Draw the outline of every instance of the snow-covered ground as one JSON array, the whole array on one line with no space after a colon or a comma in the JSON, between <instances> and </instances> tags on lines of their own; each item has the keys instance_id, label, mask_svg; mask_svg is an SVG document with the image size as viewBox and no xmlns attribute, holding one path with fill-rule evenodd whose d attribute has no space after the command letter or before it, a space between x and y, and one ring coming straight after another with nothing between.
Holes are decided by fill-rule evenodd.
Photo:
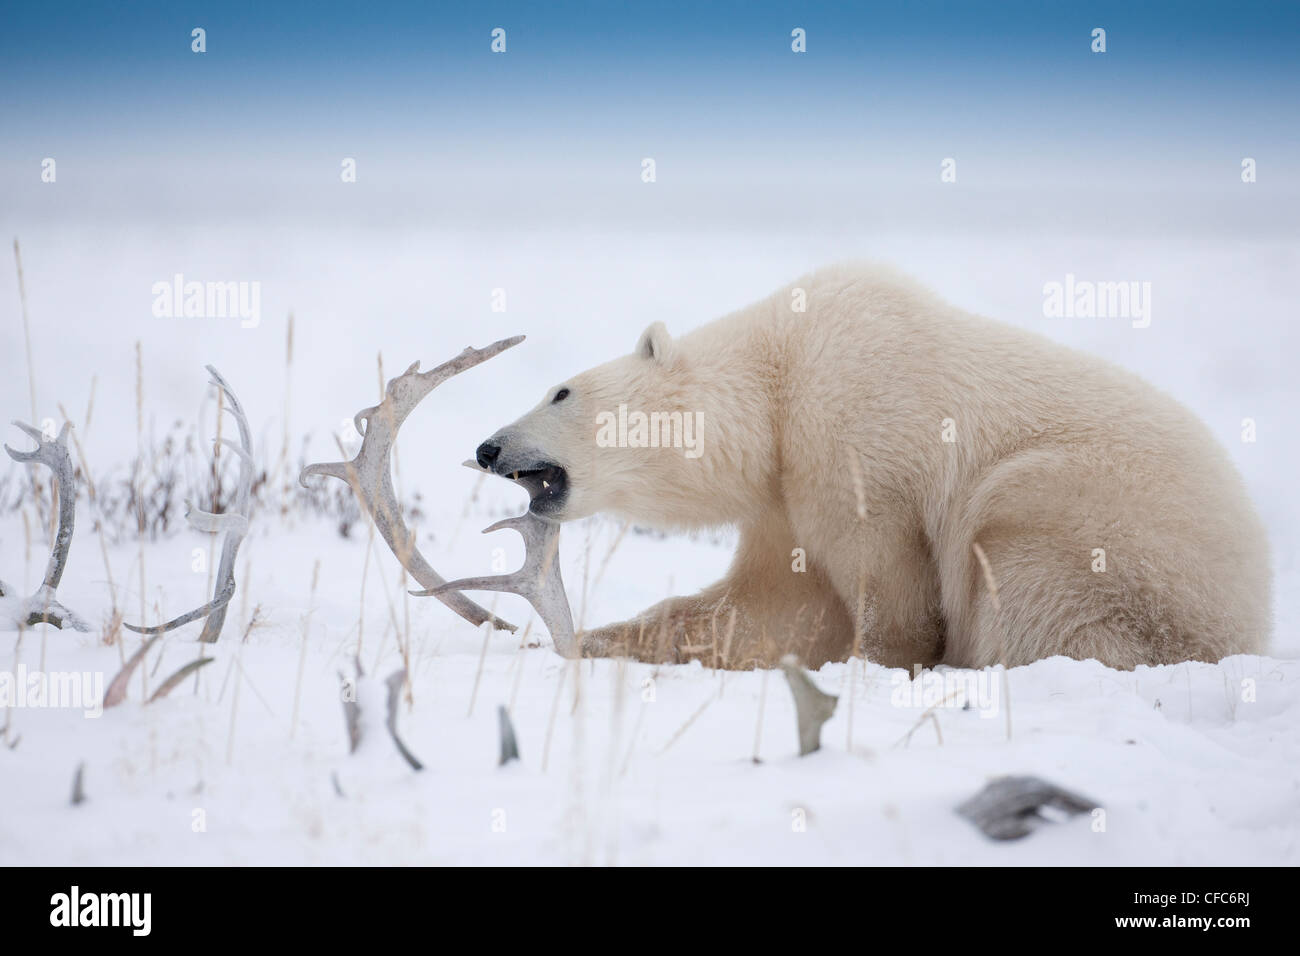
<instances>
[{"instance_id":1,"label":"snow-covered ground","mask_svg":"<svg viewBox=\"0 0 1300 956\"><path fill-rule=\"evenodd\" d=\"M781 674L559 659L543 641L478 632L432 600L402 597L396 562L376 538L368 570L365 526L344 540L323 520L263 518L240 550L239 591L214 662L162 700L145 705L148 693L196 653L193 626L170 637L132 682L128 701L90 720L77 708L12 707L0 765L0 863L900 863L1277 864L1300 860L1300 610L1297 606L1296 408L1294 279L1300 247L1290 240L836 237L592 233L514 236L322 229L310 235L238 230L157 231L51 226L22 234L40 418L71 414L95 469L119 468L135 454L135 341L142 342L145 429L198 421L210 361L227 377L248 410L261 456L279 448L281 433L313 433L312 455L334 460L332 430L376 397L376 352L391 376L419 357L427 368L464 347L525 331L529 341L437 390L402 430L401 483L424 494L421 548L447 576L489 573L501 547L510 568L523 557L517 535L477 531L524 506L520 490L459 468L476 443L569 373L629 349L644 325L659 318L679 332L756 298L807 268L857 254L885 259L910 271L958 304L1108 356L1169 390L1202 414L1239 464L1273 536L1277 627L1271 655L1124 672L1058 658L1012 670L1007 698L994 674L979 676L972 705L903 692L900 675L859 661L825 666L814 679L841 699L818 754L798 758L791 694ZM628 616L668 594L693 590L721 576L730 556L727 533L691 539L628 533L599 520L566 526L561 551L575 618L592 625ZM0 633L0 669L114 675L139 639L105 647L98 631L114 603L99 539L83 519L59 596L97 627L94 632ZM953 811L991 776L1033 773L1090 797L1104 813L1048 827L1015 844L993 844ZM415 774L387 747L349 757L337 676L358 648L368 673L382 679L398 667L398 634L411 639L412 704L401 712L402 736L426 768ZM150 287L178 271L202 280L261 280L261 324L154 318ZM1065 277L1152 282L1153 317L1145 330L1122 320L1044 319L1041 286ZM192 568L201 535L184 532L143 547L145 605L170 616L206 600L209 572ZM2 417L28 419L30 403L13 270L0 269L0 377ZM0 517L0 578L27 590L38 582L46 557L15 512ZM141 549L131 542L106 548L119 606L139 618ZM497 768L497 706L510 707L523 759ZM296 312L294 361L285 374L285 315ZM502 596L498 611L523 626L528 605ZM84 803L69 806L75 770L84 762ZM491 311L495 288L507 290L507 311ZM1243 418L1257 423L1256 441L1241 441ZM80 428L95 376L93 423ZM240 641L256 607L264 623Z\"/></svg>"},{"instance_id":2,"label":"snow-covered ground","mask_svg":"<svg viewBox=\"0 0 1300 956\"><path fill-rule=\"evenodd\" d=\"M501 632L487 639L432 602L397 596L391 566L370 577L361 657L368 673L384 677L400 665L391 620L411 625L414 706L401 717L401 736L426 768L412 773L378 728L373 749L349 756L337 676L355 649L365 538L345 543L325 527L257 534L248 544L251 584L238 622L260 603L267 621L242 644L234 621L203 674L147 707L140 701L197 650L179 636L131 687L131 700L90 720L78 709L14 711L12 733L19 743L5 754L0 856L6 863L894 863L1277 864L1300 858L1300 661L1247 657L1123 673L1058 657L1010 672L1010 740L1001 685L991 672L975 685L904 684L905 674L859 663L827 665L815 677L841 700L817 754L799 758L791 696L782 674L594 661L571 663ZM994 775L1036 774L1089 796L1104 811L1103 830L1088 816L1050 827L1014 844L993 844L952 811ZM120 653L89 635L28 633L19 656L29 669L117 673ZM632 538L616 551L602 589L637 567L672 562L680 578L704 578L726 560L725 548ZM173 600L198 599L205 580L166 555L183 547L175 541L150 557L146 573ZM522 760L497 767L497 706L511 708ZM581 594L585 555L571 547L564 569L573 594ZM102 587L68 587L66 601L90 611ZM607 553L617 530L591 527L592 554ZM69 806L75 768L84 761L85 803ZM455 554L430 549L435 564L457 569ZM309 600L313 561L322 563L316 603ZM94 536L83 533L76 547L94 553Z\"/></svg>"}]
</instances>

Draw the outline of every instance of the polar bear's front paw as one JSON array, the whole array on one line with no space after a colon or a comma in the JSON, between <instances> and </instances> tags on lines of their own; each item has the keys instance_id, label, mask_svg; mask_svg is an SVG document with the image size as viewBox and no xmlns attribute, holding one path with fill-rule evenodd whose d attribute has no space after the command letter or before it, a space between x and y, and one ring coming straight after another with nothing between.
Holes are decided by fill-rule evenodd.
<instances>
[{"instance_id":1,"label":"polar bear's front paw","mask_svg":"<svg viewBox=\"0 0 1300 956\"><path fill-rule=\"evenodd\" d=\"M580 635L581 655L585 657L624 657L650 663L678 663L677 642L666 640L662 627L651 630L639 621L629 621L584 632Z\"/></svg>"}]
</instances>

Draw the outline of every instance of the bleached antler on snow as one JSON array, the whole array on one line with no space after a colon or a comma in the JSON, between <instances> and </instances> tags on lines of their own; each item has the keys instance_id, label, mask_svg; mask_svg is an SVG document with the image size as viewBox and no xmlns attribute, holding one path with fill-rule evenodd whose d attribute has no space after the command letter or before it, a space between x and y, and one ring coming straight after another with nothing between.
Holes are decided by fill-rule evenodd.
<instances>
[{"instance_id":1,"label":"bleached antler on snow","mask_svg":"<svg viewBox=\"0 0 1300 956\"><path fill-rule=\"evenodd\" d=\"M439 596L446 591L481 590L514 593L524 597L535 608L551 635L557 651L564 656L576 656L577 649L571 611L561 576L558 558L560 523L534 514L530 512L497 522L485 529L483 534L509 527L521 534L525 545L525 561L520 569L512 573L459 579L416 594ZM466 462L466 466L479 469L474 462Z\"/></svg>"},{"instance_id":2,"label":"bleached antler on snow","mask_svg":"<svg viewBox=\"0 0 1300 956\"><path fill-rule=\"evenodd\" d=\"M39 462L50 468L56 480L59 509L59 520L54 544L42 584L33 596L19 603L10 623L19 628L45 622L61 629L65 626L84 632L90 628L82 619L57 601L56 593L68 558L75 522L76 487L74 470L67 447L67 439L71 425L65 422L56 439L47 440L41 430L15 420L13 424L37 443L37 448L30 452L21 452L4 445L5 450L15 462ZM10 588L0 581L0 596L8 596Z\"/></svg>"},{"instance_id":3,"label":"bleached antler on snow","mask_svg":"<svg viewBox=\"0 0 1300 956\"><path fill-rule=\"evenodd\" d=\"M239 445L227 439L220 439L218 443L233 452L239 458L239 476L234 499L230 510L220 515L200 510L187 502L186 518L191 527L207 533L225 532L212 601L163 624L152 626L141 626L124 623L125 627L137 633L159 635L202 617L206 619L198 640L209 643L218 641L224 622L227 607L235 591L234 565L239 547L248 530L249 501L255 468L252 452L251 433L245 413L233 390L212 365L206 367L211 377L211 383L224 393L230 411L236 422L240 437Z\"/></svg>"},{"instance_id":4,"label":"bleached antler on snow","mask_svg":"<svg viewBox=\"0 0 1300 956\"><path fill-rule=\"evenodd\" d=\"M308 464L300 473L300 481L305 487L307 476L330 475L348 483L374 522L383 539L406 570L425 589L421 594L431 594L456 613L476 626L488 621L496 628L514 632L515 626L497 617L457 591L445 587L445 579L438 574L419 551L415 537L406 526L393 487L391 475L391 451L399 429L416 405L435 388L450 378L489 359L524 340L522 335L497 341L482 349L467 348L454 358L426 372L418 373L419 361L415 362L401 375L388 382L384 398L379 405L359 411L354 418L355 427L364 440L357 454L351 461Z\"/></svg>"}]
</instances>

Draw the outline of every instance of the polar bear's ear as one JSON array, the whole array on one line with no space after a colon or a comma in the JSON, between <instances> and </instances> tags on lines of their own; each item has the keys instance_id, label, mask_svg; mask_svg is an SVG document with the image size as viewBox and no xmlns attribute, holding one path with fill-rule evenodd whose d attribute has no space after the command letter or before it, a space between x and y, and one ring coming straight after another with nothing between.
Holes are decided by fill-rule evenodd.
<instances>
[{"instance_id":1,"label":"polar bear's ear","mask_svg":"<svg viewBox=\"0 0 1300 956\"><path fill-rule=\"evenodd\" d=\"M654 322L642 334L636 346L635 353L638 357L656 360L662 364L666 364L670 361L673 351L673 342L663 322Z\"/></svg>"}]
</instances>

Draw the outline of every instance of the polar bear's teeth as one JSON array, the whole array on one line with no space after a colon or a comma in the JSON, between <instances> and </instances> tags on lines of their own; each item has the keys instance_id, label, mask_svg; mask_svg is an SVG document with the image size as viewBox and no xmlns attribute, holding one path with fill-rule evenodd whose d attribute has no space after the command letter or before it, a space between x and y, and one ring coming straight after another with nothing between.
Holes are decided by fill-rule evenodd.
<instances>
[{"instance_id":1,"label":"polar bear's teeth","mask_svg":"<svg viewBox=\"0 0 1300 956\"><path fill-rule=\"evenodd\" d=\"M512 472L511 476L512 480L518 480L518 471Z\"/></svg>"},{"instance_id":2,"label":"polar bear's teeth","mask_svg":"<svg viewBox=\"0 0 1300 956\"><path fill-rule=\"evenodd\" d=\"M542 485L544 490L545 489L549 489L549 484L547 481L543 480Z\"/></svg>"}]
</instances>

